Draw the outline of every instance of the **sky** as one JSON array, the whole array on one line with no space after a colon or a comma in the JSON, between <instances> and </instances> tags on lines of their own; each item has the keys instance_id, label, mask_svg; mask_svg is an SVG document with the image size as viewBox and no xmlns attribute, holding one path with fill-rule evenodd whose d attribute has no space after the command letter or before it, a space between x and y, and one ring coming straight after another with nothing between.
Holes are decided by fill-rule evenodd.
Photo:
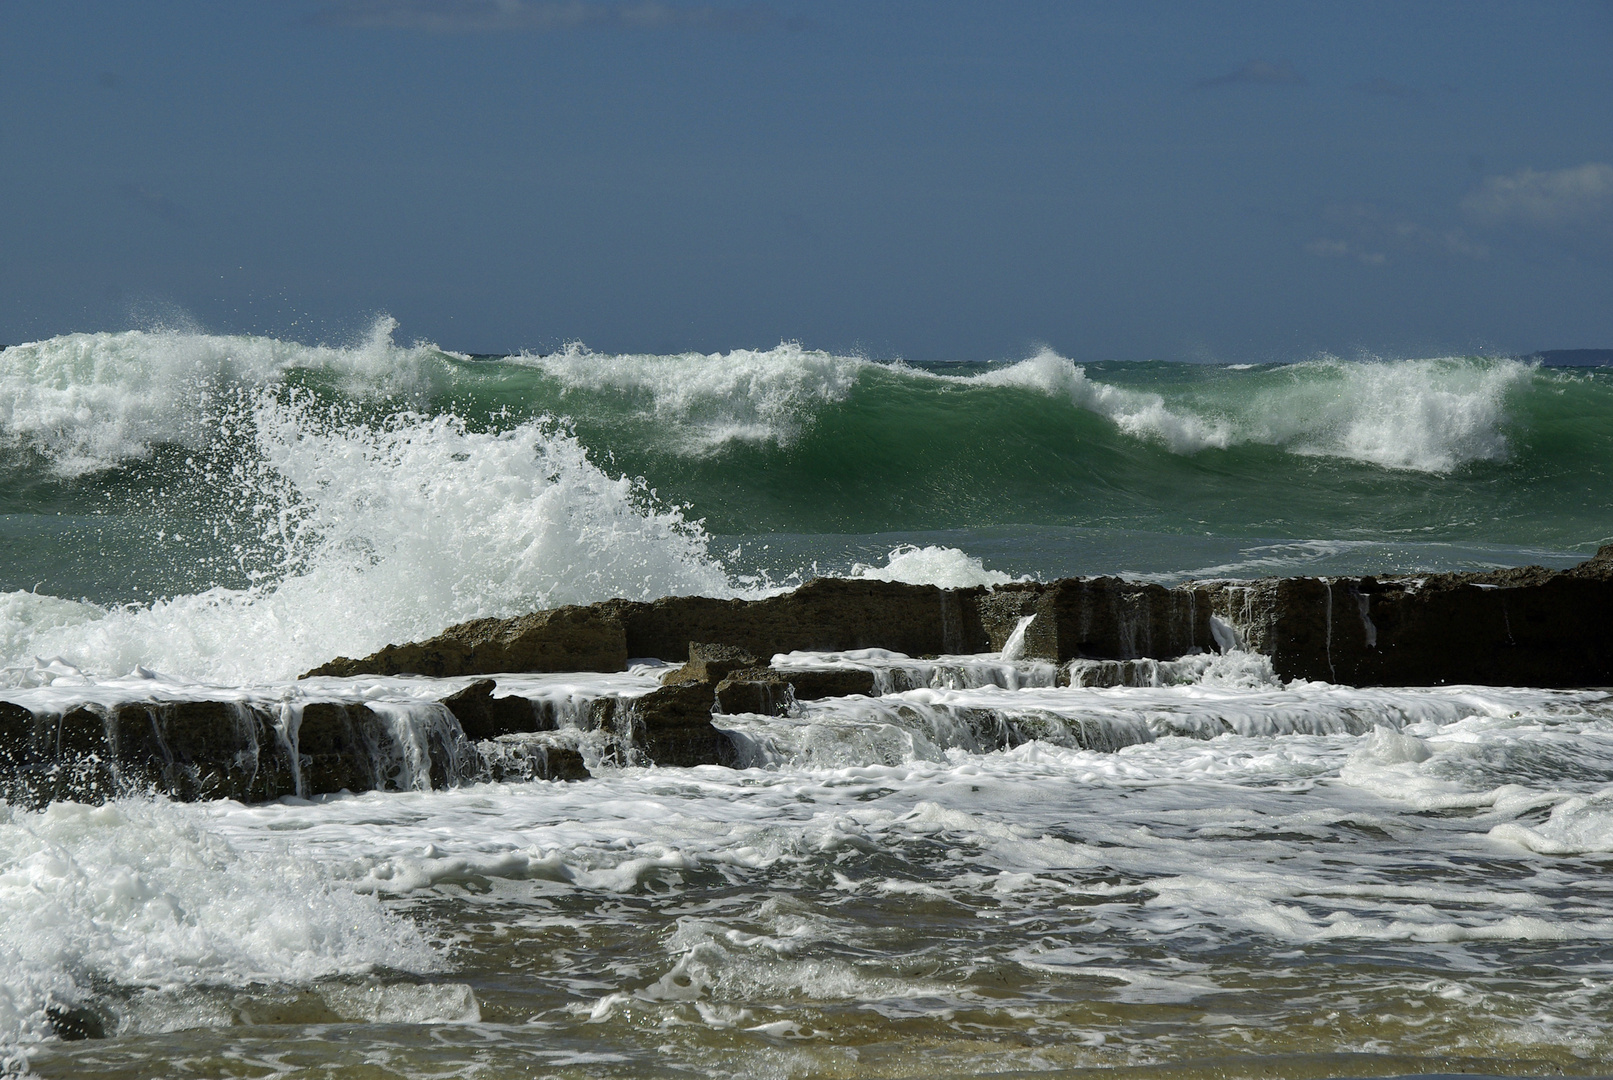
<instances>
[{"instance_id":1,"label":"sky","mask_svg":"<svg viewBox=\"0 0 1613 1080\"><path fill-rule=\"evenodd\" d=\"M1397 356L1613 347L1613 3L983 2L678 3L673 0L144 0L0 0L0 344L84 331L179 325L341 344L390 314L399 337L469 352L545 351L575 340L599 351L712 352L797 341L809 347L923 361L1019 359L1044 346L1078 360L1286 361L1322 353Z\"/></svg>"}]
</instances>

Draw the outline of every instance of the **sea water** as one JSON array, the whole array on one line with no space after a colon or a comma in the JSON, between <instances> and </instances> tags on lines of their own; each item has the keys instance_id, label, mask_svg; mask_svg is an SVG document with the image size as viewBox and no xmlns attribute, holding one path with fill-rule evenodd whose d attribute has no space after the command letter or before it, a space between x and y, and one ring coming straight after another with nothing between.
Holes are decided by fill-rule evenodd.
<instances>
[{"instance_id":1,"label":"sea water","mask_svg":"<svg viewBox=\"0 0 1613 1080\"><path fill-rule=\"evenodd\" d=\"M1185 1076L1606 1073L1613 1048L1613 696L1601 689L1359 688L1277 680L1263 658L1235 650L1133 668L1130 686L1081 686L1081 673L1013 656L909 657L880 651L776 656L773 663L870 669L876 694L802 703L785 716L718 716L739 750L739 768L646 768L584 724L589 701L647 693L670 658L641 658L628 672L501 676L498 691L540 701L597 773L588 782L492 782L468 774L452 789L182 805L133 793L100 805L0 806L0 1059L41 1076L905 1076L1110 1073ZM428 635L461 620L618 596L763 596L819 573L971 586L1102 571L1149 579L1573 564L1613 537L1613 376L1498 359L1306 360L1284 365L1077 364L1047 352L1005 364L902 365L799 349L667 357L562 353L489 359L394 343L385 323L345 348L160 330L64 336L0 353L0 697L39 708L140 698L367 702L400 731L442 719L436 701L468 680L295 678L322 661Z\"/></svg>"}]
</instances>

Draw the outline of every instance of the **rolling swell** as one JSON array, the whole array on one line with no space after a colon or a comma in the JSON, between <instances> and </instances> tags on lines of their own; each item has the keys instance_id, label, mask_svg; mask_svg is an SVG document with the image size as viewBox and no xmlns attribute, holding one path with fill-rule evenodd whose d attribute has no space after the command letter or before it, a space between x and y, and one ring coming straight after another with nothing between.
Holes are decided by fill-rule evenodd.
<instances>
[{"instance_id":1,"label":"rolling swell","mask_svg":"<svg viewBox=\"0 0 1613 1080\"><path fill-rule=\"evenodd\" d=\"M1155 363L1078 365L1047 351L1019 363L917 367L828 354L786 344L770 350L672 356L604 355L574 345L551 355L479 360L426 345L398 346L386 319L350 348L315 347L268 339L167 332L71 335L0 352L0 468L7 482L0 512L72 512L115 505L121 488L176 488L169 463L217 442L216 419L235 394L274 387L349 406L355 418L379 421L404 409L423 416L455 415L474 431L501 431L540 418L563 418L595 461L610 472L636 476L718 534L839 533L1039 525L1292 537L1397 535L1584 546L1602 538L1612 499L1606 462L1613 460L1613 372L1552 370L1513 360L1457 358L1225 367Z\"/></svg>"},{"instance_id":2,"label":"rolling swell","mask_svg":"<svg viewBox=\"0 0 1613 1080\"><path fill-rule=\"evenodd\" d=\"M1607 462L1613 459L1613 376L1606 372L1566 373L1515 361L1454 358L1392 362L1317 361L1246 369L1157 363L1077 365L1047 352L1015 365L960 365L942 369L876 364L782 347L770 359L796 379L715 379L732 357L601 358L583 379L583 355L520 359L545 377L534 383L591 448L609 448L615 462L692 505L713 533L864 532L1022 524L1269 536L1485 538L1520 544L1586 545L1605 529L1610 505Z\"/></svg>"},{"instance_id":3,"label":"rolling swell","mask_svg":"<svg viewBox=\"0 0 1613 1080\"><path fill-rule=\"evenodd\" d=\"M1613 373L1551 370L1516 361L1457 358L1240 367L1143 363L1076 364L1047 351L1015 364L901 365L784 346L708 356L602 355L575 346L550 355L484 359L394 341L389 319L346 348L175 331L72 334L0 351L0 666L58 654L106 673L144 662L223 674L232 662L295 671L333 655L428 635L455 621L573 601L754 590L734 549L773 546L772 579L810 568L818 547L790 537L854 536L861 546L827 568L842 573L908 539L927 546L870 573L941 567L954 585L991 576L957 547L1016 573L1088 573L1111 565L1071 551L1072 530L1104 537L1126 572L1288 573L1328 545L1443 542L1595 550L1613 516ZM1295 549L1253 555L1203 547L1204 538L1270 538ZM1154 546L1131 557L1132 537L1147 534Z\"/></svg>"}]
</instances>

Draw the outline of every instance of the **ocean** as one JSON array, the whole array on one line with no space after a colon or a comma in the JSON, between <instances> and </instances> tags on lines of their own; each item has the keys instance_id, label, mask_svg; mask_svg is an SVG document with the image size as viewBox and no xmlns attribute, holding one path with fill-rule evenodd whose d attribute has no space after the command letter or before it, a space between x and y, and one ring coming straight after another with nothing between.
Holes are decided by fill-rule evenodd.
<instances>
[{"instance_id":1,"label":"ocean","mask_svg":"<svg viewBox=\"0 0 1613 1080\"><path fill-rule=\"evenodd\" d=\"M53 1077L666 1077L1599 1075L1613 1067L1613 692L1500 687L1358 688L1275 678L1268 660L1236 649L1152 666L1129 687L1062 686L1053 664L1006 655L922 658L876 652L777 658L873 669L880 694L805 703L787 716L718 716L740 750L739 767L648 767L579 724L588 700L648 692L672 657L636 658L629 672L510 677L500 689L549 703L596 775L579 782L478 778L441 791L406 767L401 791L183 804L131 790L101 804L0 805L0 1072ZM1307 358L1280 364L1075 363L1046 349L1014 362L888 363L800 348L664 356L560 352L487 358L397 341L387 319L345 346L169 329L67 335L0 350L0 698L40 709L153 695L294 704L320 694L371 703L404 729L467 679L296 679L323 662L429 636L458 621L615 597L766 596L822 574L963 586L1106 573L1148 582L1573 565L1613 539L1613 371L1499 358Z\"/></svg>"}]
</instances>

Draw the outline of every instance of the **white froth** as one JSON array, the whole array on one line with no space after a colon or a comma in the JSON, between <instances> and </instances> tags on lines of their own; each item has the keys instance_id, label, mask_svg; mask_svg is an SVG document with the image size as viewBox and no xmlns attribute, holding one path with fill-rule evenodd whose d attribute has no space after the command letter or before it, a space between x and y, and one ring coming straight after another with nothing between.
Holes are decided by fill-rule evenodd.
<instances>
[{"instance_id":1,"label":"white froth","mask_svg":"<svg viewBox=\"0 0 1613 1080\"><path fill-rule=\"evenodd\" d=\"M427 382L427 365L444 354L433 346L397 347L390 338L397 322L387 317L377 321L366 340L352 348L309 346L265 337L227 336L168 330L66 335L0 350L0 433L44 452L53 471L71 477L145 456L156 443L166 442L203 446L213 434L208 402L236 390L279 382L292 368L328 372L353 396L411 393Z\"/></svg>"},{"instance_id":2,"label":"white froth","mask_svg":"<svg viewBox=\"0 0 1613 1080\"><path fill-rule=\"evenodd\" d=\"M1504 822L1490 830L1490 836L1498 840L1510 842L1544 854L1561 855L1613 852L1613 789L1607 789L1590 795L1571 797L1552 807L1548 819L1535 827L1516 822Z\"/></svg>"},{"instance_id":3,"label":"white froth","mask_svg":"<svg viewBox=\"0 0 1613 1080\"><path fill-rule=\"evenodd\" d=\"M518 361L540 369L570 390L583 390L645 400L648 414L667 424L674 439L681 438L686 452L703 453L732 442L792 445L813 422L820 406L845 400L870 361L805 349L792 342L770 350L737 350L723 354L644 355L640 354L598 354L576 344L554 354L521 356Z\"/></svg>"},{"instance_id":4,"label":"white froth","mask_svg":"<svg viewBox=\"0 0 1613 1080\"><path fill-rule=\"evenodd\" d=\"M865 902L896 899L957 915L1046 925L997 959L1037 978L1088 980L1102 999L1141 1004L1183 1002L1235 991L1223 976L1228 953L1371 942L1408 962L1485 968L1495 945L1597 942L1613 931L1613 894L1581 871L1556 872L1557 861L1613 848L1606 790L1567 782L1571 769L1613 769L1613 700L1606 693L1470 687L1363 689L1216 676L1214 658L1173 686L1057 687L1055 666L988 656L921 659L868 651L775 656L778 666L859 666L925 686L807 704L795 717L725 717L777 751L765 769L601 768L588 783L493 784L256 805L131 803L16 813L0 826L0 940L12 947L1 1005L14 1038L44 1034L43 1002L75 1002L93 979L128 986L183 987L250 978L296 984L380 965L415 970L437 962L418 938L365 897L438 891L460 903L537 904L549 918L555 896L596 903L591 920L637 920L636 899L681 896L678 921L618 974L588 979L568 1008L575 1023L637 1024L647 1015L787 1037L804 1009L842 1001L917 1013L966 996L954 973L974 962L963 952L921 971L881 953L904 928L856 922ZM339 1016L386 1022L466 1022L480 1014L465 988L368 988L319 990ZM657 672L647 667L628 673L501 677L499 690L547 700L644 692ZM465 680L364 679L299 683L308 694L376 702L429 702ZM1077 728L1132 732L1115 747L1059 736ZM69 675L34 695L99 692ZM1006 740L993 717L1041 725ZM872 966L839 953L845 941L883 960ZM848 903L796 903L822 887ZM697 883L721 880L722 900Z\"/></svg>"},{"instance_id":5,"label":"white froth","mask_svg":"<svg viewBox=\"0 0 1613 1080\"><path fill-rule=\"evenodd\" d=\"M1247 439L1283 446L1295 453L1346 458L1387 468L1442 473L1471 462L1504 459L1507 451L1507 397L1529 385L1535 366L1517 361L1468 361L1456 357L1385 362L1315 361L1291 366L1291 384L1254 395L1246 425Z\"/></svg>"},{"instance_id":6,"label":"white froth","mask_svg":"<svg viewBox=\"0 0 1613 1080\"><path fill-rule=\"evenodd\" d=\"M1159 394L1110 385L1088 378L1084 368L1047 350L1002 370L960 380L985 385L1026 387L1069 400L1078 407L1105 417L1128 435L1155 442L1180 455L1250 443L1273 445L1300 455L1336 457L1392 469L1442 473L1472 462L1506 458L1507 399L1530 384L1536 367L1519 361L1474 361L1457 358L1347 362L1330 358L1291 365L1282 370L1288 380L1277 386L1254 386L1246 396L1234 401L1197 401L1191 391L1171 403Z\"/></svg>"},{"instance_id":7,"label":"white froth","mask_svg":"<svg viewBox=\"0 0 1613 1080\"><path fill-rule=\"evenodd\" d=\"M255 465L234 496L259 520L276 572L258 589L222 589L98 613L90 607L14 592L0 604L1 667L28 668L35 657L61 656L77 667L104 677L142 665L176 675L236 682L289 677L338 655L363 655L389 643L422 639L463 620L623 596L647 599L670 594L734 595L727 576L707 554L704 535L675 509L658 509L637 483L597 469L573 435L538 420L497 433L474 432L452 415L399 414L374 425L266 392L254 395L235 421L251 435Z\"/></svg>"},{"instance_id":8,"label":"white froth","mask_svg":"<svg viewBox=\"0 0 1613 1080\"><path fill-rule=\"evenodd\" d=\"M1225 421L1197 416L1190 412L1169 407L1159 394L1119 387L1089 379L1083 368L1049 350L1043 350L1033 357L1004 369L972 377L979 385L1027 387L1054 396L1066 396L1078 407L1105 417L1128 435L1162 443L1174 453L1191 453L1209 448L1224 448L1236 441L1232 430Z\"/></svg>"},{"instance_id":9,"label":"white froth","mask_svg":"<svg viewBox=\"0 0 1613 1080\"><path fill-rule=\"evenodd\" d=\"M945 588L967 588L980 585L993 586L1016 580L1006 573L984 569L982 560L956 548L933 545L926 546L902 545L891 550L884 566L859 563L854 564L849 575L854 578L939 586Z\"/></svg>"},{"instance_id":10,"label":"white froth","mask_svg":"<svg viewBox=\"0 0 1613 1080\"><path fill-rule=\"evenodd\" d=\"M238 851L190 808L160 802L132 801L94 807L61 802L35 813L0 805L0 1046L36 1041L51 1034L47 1009L81 1006L103 985L164 990L210 985L239 986L258 981L298 983L385 968L423 972L440 967L440 957L411 924L332 880L325 869L279 844L256 842L251 852Z\"/></svg>"}]
</instances>

